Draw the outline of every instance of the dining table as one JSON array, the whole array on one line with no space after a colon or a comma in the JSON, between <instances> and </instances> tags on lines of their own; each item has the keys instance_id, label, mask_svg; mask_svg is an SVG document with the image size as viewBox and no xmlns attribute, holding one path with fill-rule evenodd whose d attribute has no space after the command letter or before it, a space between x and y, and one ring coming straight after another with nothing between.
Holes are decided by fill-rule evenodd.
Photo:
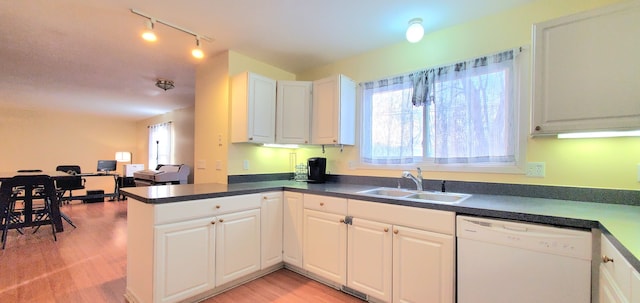
<instances>
[{"instance_id":1,"label":"dining table","mask_svg":"<svg viewBox=\"0 0 640 303\"><path fill-rule=\"evenodd\" d=\"M42 222L34 222L32 217L33 211L33 188L24 187L24 196L19 199L24 202L24 220L19 223L13 223L9 225L15 228L28 227L42 225ZM62 177L67 177L70 175L66 172L54 171L44 171L42 172L0 172L0 183L10 179L16 176L29 176L46 175L54 179ZM51 214L50 219L53 223L56 232L61 232L65 230L62 223L62 218L64 215L60 210L60 203L51 203L50 207Z\"/></svg>"}]
</instances>

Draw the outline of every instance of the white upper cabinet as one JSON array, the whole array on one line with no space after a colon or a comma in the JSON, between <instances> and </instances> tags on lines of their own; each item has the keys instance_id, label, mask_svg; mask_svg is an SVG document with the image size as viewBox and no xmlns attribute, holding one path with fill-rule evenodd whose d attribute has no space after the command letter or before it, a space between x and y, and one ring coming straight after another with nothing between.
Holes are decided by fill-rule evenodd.
<instances>
[{"instance_id":1,"label":"white upper cabinet","mask_svg":"<svg viewBox=\"0 0 640 303\"><path fill-rule=\"evenodd\" d=\"M356 85L354 81L343 75L337 75L318 80L313 82L312 134L311 139L311 144L338 144L351 145L355 144L355 113Z\"/></svg>"},{"instance_id":2,"label":"white upper cabinet","mask_svg":"<svg viewBox=\"0 0 640 303\"><path fill-rule=\"evenodd\" d=\"M284 144L310 144L310 138L311 96L312 85L312 81L277 81L277 92L276 105L277 111L276 120L276 142Z\"/></svg>"},{"instance_id":3,"label":"white upper cabinet","mask_svg":"<svg viewBox=\"0 0 640 303\"><path fill-rule=\"evenodd\" d=\"M640 44L637 39L640 35L640 1L632 1L605 7L536 24L533 28L534 56L534 72L531 135L550 135L568 132L640 129Z\"/></svg>"},{"instance_id":4,"label":"white upper cabinet","mask_svg":"<svg viewBox=\"0 0 640 303\"><path fill-rule=\"evenodd\" d=\"M244 72L233 77L231 81L231 139L232 143L248 142L253 143L275 143L276 95L276 81L272 79L250 72Z\"/></svg>"}]
</instances>

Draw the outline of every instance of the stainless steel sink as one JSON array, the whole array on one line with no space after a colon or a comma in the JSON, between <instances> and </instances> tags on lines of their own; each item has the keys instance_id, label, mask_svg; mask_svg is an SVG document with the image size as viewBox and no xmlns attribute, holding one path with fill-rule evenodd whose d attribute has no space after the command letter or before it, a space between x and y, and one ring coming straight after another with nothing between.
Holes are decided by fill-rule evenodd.
<instances>
[{"instance_id":1,"label":"stainless steel sink","mask_svg":"<svg viewBox=\"0 0 640 303\"><path fill-rule=\"evenodd\" d=\"M451 204L458 203L472 196L468 194L423 191L419 191L391 188L381 187L357 192L360 194L385 197L402 200L422 202L443 203Z\"/></svg>"},{"instance_id":2,"label":"stainless steel sink","mask_svg":"<svg viewBox=\"0 0 640 303\"><path fill-rule=\"evenodd\" d=\"M466 194L451 193L431 192L419 192L404 198L414 200L420 200L432 202L447 203L458 203L470 197L472 195Z\"/></svg>"},{"instance_id":3,"label":"stainless steel sink","mask_svg":"<svg viewBox=\"0 0 640 303\"><path fill-rule=\"evenodd\" d=\"M362 191L361 191L357 193L372 195L382 196L397 197L401 197L408 196L414 194L414 192L408 190L389 188L374 188L374 189Z\"/></svg>"}]
</instances>

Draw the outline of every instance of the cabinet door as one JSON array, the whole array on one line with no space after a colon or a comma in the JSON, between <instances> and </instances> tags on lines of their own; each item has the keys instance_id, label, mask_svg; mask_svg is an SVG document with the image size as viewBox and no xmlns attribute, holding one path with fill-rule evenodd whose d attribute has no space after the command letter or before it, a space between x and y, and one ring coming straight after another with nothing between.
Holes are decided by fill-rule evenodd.
<instances>
[{"instance_id":1,"label":"cabinet door","mask_svg":"<svg viewBox=\"0 0 640 303\"><path fill-rule=\"evenodd\" d=\"M338 144L339 108L339 80L337 76L334 76L319 80L313 82L313 98L312 121L312 144Z\"/></svg>"},{"instance_id":2,"label":"cabinet door","mask_svg":"<svg viewBox=\"0 0 640 303\"><path fill-rule=\"evenodd\" d=\"M232 122L231 137L232 142L271 143L275 143L276 89L276 81L272 79L253 73L246 72L233 77L232 81L231 100L232 100L231 109L232 113L231 118Z\"/></svg>"},{"instance_id":3,"label":"cabinet door","mask_svg":"<svg viewBox=\"0 0 640 303\"><path fill-rule=\"evenodd\" d=\"M640 125L640 98L638 70L640 70L640 61L637 56L640 51L640 44L636 41L640 34L640 4L636 1L629 1L547 21L534 25L534 83L532 115L532 135L554 134L566 132L639 129Z\"/></svg>"},{"instance_id":4,"label":"cabinet door","mask_svg":"<svg viewBox=\"0 0 640 303\"><path fill-rule=\"evenodd\" d=\"M348 267L348 275L347 286L376 298L385 302L391 302L392 270L392 225L357 218L353 218L353 224L348 227L348 257L347 261Z\"/></svg>"},{"instance_id":5,"label":"cabinet door","mask_svg":"<svg viewBox=\"0 0 640 303\"><path fill-rule=\"evenodd\" d=\"M627 303L629 302L617 285L616 281L606 268L601 268L600 272L599 283L599 303Z\"/></svg>"},{"instance_id":6,"label":"cabinet door","mask_svg":"<svg viewBox=\"0 0 640 303\"><path fill-rule=\"evenodd\" d=\"M631 275L631 302L634 303L640 303L640 274L634 269L633 268Z\"/></svg>"},{"instance_id":7,"label":"cabinet door","mask_svg":"<svg viewBox=\"0 0 640 303\"><path fill-rule=\"evenodd\" d=\"M216 287L256 271L260 270L260 257L261 253L260 242L260 209L256 209L219 216L216 225Z\"/></svg>"},{"instance_id":8,"label":"cabinet door","mask_svg":"<svg viewBox=\"0 0 640 303\"><path fill-rule=\"evenodd\" d=\"M261 269L263 269L282 262L283 242L283 209L282 192L276 192L272 193L267 193L262 195L261 217L261 234L262 252Z\"/></svg>"},{"instance_id":9,"label":"cabinet door","mask_svg":"<svg viewBox=\"0 0 640 303\"><path fill-rule=\"evenodd\" d=\"M312 82L308 81L277 81L276 107L277 111L276 118L276 142L286 144L308 144L310 140L311 96Z\"/></svg>"},{"instance_id":10,"label":"cabinet door","mask_svg":"<svg viewBox=\"0 0 640 303\"><path fill-rule=\"evenodd\" d=\"M293 265L302 269L303 235L303 193L285 192L284 197L283 226L283 258L284 262Z\"/></svg>"},{"instance_id":11,"label":"cabinet door","mask_svg":"<svg viewBox=\"0 0 640 303\"><path fill-rule=\"evenodd\" d=\"M435 233L399 226L393 226L393 302L445 302L450 303L454 302L454 241L453 236Z\"/></svg>"},{"instance_id":12,"label":"cabinet door","mask_svg":"<svg viewBox=\"0 0 640 303\"><path fill-rule=\"evenodd\" d=\"M199 219L185 222L161 225L155 227L156 256L155 265L154 302L176 302L211 289L215 287L215 219Z\"/></svg>"},{"instance_id":13,"label":"cabinet door","mask_svg":"<svg viewBox=\"0 0 640 303\"><path fill-rule=\"evenodd\" d=\"M303 261L303 268L308 271L335 283L342 285L346 284L347 227L344 223L344 216L331 213L327 213L306 209L304 211L304 238Z\"/></svg>"}]
</instances>

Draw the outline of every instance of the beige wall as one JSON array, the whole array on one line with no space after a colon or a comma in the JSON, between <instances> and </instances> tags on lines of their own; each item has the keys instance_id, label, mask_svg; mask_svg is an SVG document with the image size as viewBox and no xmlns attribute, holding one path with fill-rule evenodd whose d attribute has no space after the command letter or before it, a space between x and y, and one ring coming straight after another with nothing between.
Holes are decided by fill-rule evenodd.
<instances>
[{"instance_id":1,"label":"beige wall","mask_svg":"<svg viewBox=\"0 0 640 303\"><path fill-rule=\"evenodd\" d=\"M54 171L56 166L65 164L74 165L80 165L83 172L95 172L98 159L114 159L116 151L134 151L136 146L136 125L133 121L83 114L11 108L0 108L0 128L1 148L0 171L11 172L21 169L41 169L45 171ZM87 186L90 190L103 188L109 192L113 191L113 181L108 177L87 178Z\"/></svg>"},{"instance_id":2,"label":"beige wall","mask_svg":"<svg viewBox=\"0 0 640 303\"><path fill-rule=\"evenodd\" d=\"M194 167L194 126L195 106L183 109L175 110L171 112L144 120L138 121L136 124L137 132L136 136L137 140L136 148L133 152L132 157L132 163L139 163L144 164L148 169L148 155L149 151L148 132L148 126L165 122L172 122L173 135L172 158L172 164L184 164L190 167L191 171L187 182L193 183L194 177L193 169Z\"/></svg>"}]
</instances>

